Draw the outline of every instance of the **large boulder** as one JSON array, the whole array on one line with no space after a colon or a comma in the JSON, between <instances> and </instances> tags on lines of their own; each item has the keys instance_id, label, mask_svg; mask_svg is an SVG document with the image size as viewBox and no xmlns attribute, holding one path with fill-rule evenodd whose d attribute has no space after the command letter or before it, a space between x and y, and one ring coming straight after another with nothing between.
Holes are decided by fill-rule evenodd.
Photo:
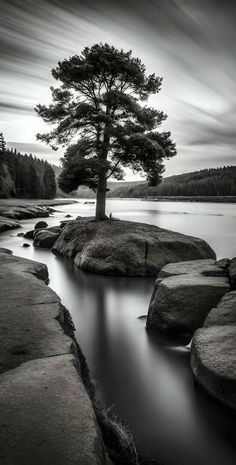
<instances>
[{"instance_id":1,"label":"large boulder","mask_svg":"<svg viewBox=\"0 0 236 465\"><path fill-rule=\"evenodd\" d=\"M47 229L46 230L42 229L39 229L38 231L37 229L33 237L34 239L34 243L33 241L34 246L42 248L49 248L49 249L53 246L55 242L58 237L58 233L56 232L51 231Z\"/></svg>"},{"instance_id":2,"label":"large boulder","mask_svg":"<svg viewBox=\"0 0 236 465\"><path fill-rule=\"evenodd\" d=\"M73 329L68 313L61 304L57 295L41 281L36 278L47 274L47 267L43 264L26 260L1 251L0 256L0 341L0 413L1 423L0 446L0 465L53 465L108 465L105 448L94 409L83 382L81 372L86 373L86 363L73 334Z\"/></svg>"},{"instance_id":3,"label":"large boulder","mask_svg":"<svg viewBox=\"0 0 236 465\"><path fill-rule=\"evenodd\" d=\"M215 253L205 241L194 237L159 228L153 225L117 220L110 220L99 222L89 218L81 218L71 221L66 224L52 248L53 252L68 257L73 258L76 265L83 270L98 273L114 275L145 276L156 276L162 267L168 263L171 262L209 258L215 259Z\"/></svg>"},{"instance_id":4,"label":"large boulder","mask_svg":"<svg viewBox=\"0 0 236 465\"><path fill-rule=\"evenodd\" d=\"M191 346L191 365L194 376L196 380L209 394L229 407L236 410L236 325L228 325L210 326L206 328L199 329L194 335Z\"/></svg>"},{"instance_id":5,"label":"large boulder","mask_svg":"<svg viewBox=\"0 0 236 465\"><path fill-rule=\"evenodd\" d=\"M163 280L159 279L156 284L149 307L147 321L147 329L157 331L176 338L184 342L189 342L196 329L202 326L206 317L209 312L220 300L225 293L230 290L229 286L228 279L224 277L212 277L194 273L187 275L185 274L167 277Z\"/></svg>"}]
</instances>

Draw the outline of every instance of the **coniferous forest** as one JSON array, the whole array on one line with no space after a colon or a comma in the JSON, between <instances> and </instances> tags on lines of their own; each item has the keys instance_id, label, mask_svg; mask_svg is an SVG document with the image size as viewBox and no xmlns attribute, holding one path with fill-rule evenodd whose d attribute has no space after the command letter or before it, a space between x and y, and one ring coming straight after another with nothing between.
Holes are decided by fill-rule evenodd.
<instances>
[{"instance_id":1,"label":"coniferous forest","mask_svg":"<svg viewBox=\"0 0 236 465\"><path fill-rule=\"evenodd\" d=\"M56 182L54 169L47 161L38 159L32 155L22 154L12 149L6 149L4 139L2 134L0 134L0 198L7 198L12 197L28 199L50 199L56 197Z\"/></svg>"},{"instance_id":2,"label":"coniferous forest","mask_svg":"<svg viewBox=\"0 0 236 465\"><path fill-rule=\"evenodd\" d=\"M146 181L109 182L108 185L109 190L106 196L111 198L115 197L120 198L133 198L154 197L158 196L163 197L189 197L199 197L197 196L215 197L222 196L227 197L236 195L236 166L228 166L217 168L205 169L198 171L176 175L164 178L161 183L156 186L150 187ZM79 188L76 195L80 198L95 197L94 192L87 189Z\"/></svg>"}]
</instances>

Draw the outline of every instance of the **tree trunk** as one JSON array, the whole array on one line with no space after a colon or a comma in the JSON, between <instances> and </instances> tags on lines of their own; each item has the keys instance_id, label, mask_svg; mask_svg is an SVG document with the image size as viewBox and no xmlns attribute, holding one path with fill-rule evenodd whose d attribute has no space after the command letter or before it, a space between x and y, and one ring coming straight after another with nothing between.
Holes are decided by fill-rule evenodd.
<instances>
[{"instance_id":1,"label":"tree trunk","mask_svg":"<svg viewBox=\"0 0 236 465\"><path fill-rule=\"evenodd\" d=\"M99 175L97 187L96 204L96 217L95 215L96 220L104 220L106 217L105 211L106 205L106 183L107 185L106 176L106 172L103 171L105 170L101 170Z\"/></svg>"}]
</instances>

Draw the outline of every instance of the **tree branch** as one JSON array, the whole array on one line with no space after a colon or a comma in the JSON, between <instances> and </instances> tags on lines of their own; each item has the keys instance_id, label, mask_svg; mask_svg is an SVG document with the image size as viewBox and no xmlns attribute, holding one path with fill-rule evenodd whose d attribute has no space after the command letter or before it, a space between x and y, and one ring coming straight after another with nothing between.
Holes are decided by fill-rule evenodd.
<instances>
[{"instance_id":1,"label":"tree branch","mask_svg":"<svg viewBox=\"0 0 236 465\"><path fill-rule=\"evenodd\" d=\"M106 177L106 180L110 178L116 169L119 163L120 163L120 159L119 159L112 169L110 174Z\"/></svg>"}]
</instances>

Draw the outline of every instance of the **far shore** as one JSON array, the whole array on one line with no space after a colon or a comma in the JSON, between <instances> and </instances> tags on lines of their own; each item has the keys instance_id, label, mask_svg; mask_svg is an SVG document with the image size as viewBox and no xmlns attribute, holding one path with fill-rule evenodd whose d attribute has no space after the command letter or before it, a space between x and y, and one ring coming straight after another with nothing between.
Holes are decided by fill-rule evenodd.
<instances>
[{"instance_id":1,"label":"far shore","mask_svg":"<svg viewBox=\"0 0 236 465\"><path fill-rule=\"evenodd\" d=\"M221 203L236 203L236 196L162 196L149 196L145 197L107 197L107 200L137 200L166 202L170 201L175 202L198 202ZM82 200L81 198L77 200Z\"/></svg>"},{"instance_id":2,"label":"far shore","mask_svg":"<svg viewBox=\"0 0 236 465\"><path fill-rule=\"evenodd\" d=\"M164 202L193 202L216 203L236 203L236 196L162 196L149 196L147 197L107 197L107 200L139 200L143 201ZM90 201L95 203L96 199L92 197L78 197L76 198L66 198L44 199L19 199L21 198L0 199L0 207L13 207L37 205L43 207L54 207L62 205L67 205L81 202L82 203Z\"/></svg>"}]
</instances>

